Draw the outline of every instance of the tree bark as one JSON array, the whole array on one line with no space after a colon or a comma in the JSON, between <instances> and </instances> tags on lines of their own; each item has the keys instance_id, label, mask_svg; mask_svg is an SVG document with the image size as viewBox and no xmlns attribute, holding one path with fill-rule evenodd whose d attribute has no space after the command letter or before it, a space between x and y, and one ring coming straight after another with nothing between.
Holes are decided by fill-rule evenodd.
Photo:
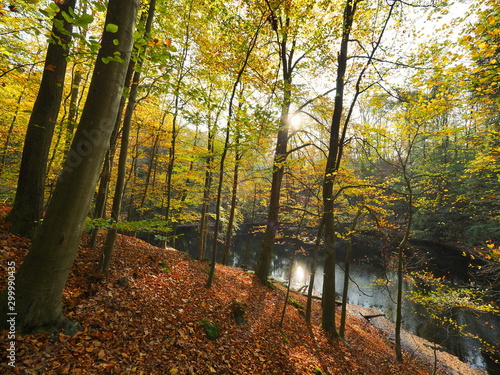
<instances>
[{"instance_id":1,"label":"tree bark","mask_svg":"<svg viewBox=\"0 0 500 375\"><path fill-rule=\"evenodd\" d=\"M138 65L138 69L134 72L130 89L129 97L125 113L123 124L119 158L117 179L113 201L111 216L118 223L121 209L123 194L125 185L126 171L126 166L132 117L135 107L141 73L142 61L141 51L138 51L138 57L139 61ZM117 228L115 227L108 230L102 250L102 257L99 266L100 270L106 274L108 273L113 249L117 233ZM147 39L151 29L155 11L156 4L156 0L150 0L145 28L144 37Z\"/></svg>"},{"instance_id":2,"label":"tree bark","mask_svg":"<svg viewBox=\"0 0 500 375\"><path fill-rule=\"evenodd\" d=\"M10 145L12 135L16 124L18 115L20 110L20 106L23 99L24 99L28 84L34 69L34 65L33 64L30 70L26 79L26 84L23 89L17 100L16 105L16 109L10 124L4 144L2 150L2 155L0 161L0 176L1 176L5 166Z\"/></svg>"},{"instance_id":3,"label":"tree bark","mask_svg":"<svg viewBox=\"0 0 500 375\"><path fill-rule=\"evenodd\" d=\"M221 260L221 264L226 264L230 249L231 245L232 234L234 223L235 214L237 201L238 185L239 179L239 168L242 156L242 154L239 150L239 140L237 137L236 141L235 158L235 164L233 172L233 180L231 197L230 210L225 241L223 253Z\"/></svg>"},{"instance_id":4,"label":"tree bark","mask_svg":"<svg viewBox=\"0 0 500 375\"><path fill-rule=\"evenodd\" d=\"M404 270L404 251L410 236L413 219L413 191L410 178L407 171L408 157L402 166L403 176L408 193L407 198L408 198L407 202L408 206L407 219L405 231L402 239L398 247L397 291L396 308L395 337L395 346L396 358L398 362L403 362L401 337L402 321L402 305Z\"/></svg>"},{"instance_id":5,"label":"tree bark","mask_svg":"<svg viewBox=\"0 0 500 375\"><path fill-rule=\"evenodd\" d=\"M51 330L66 327L69 334L76 327L68 322L62 308L62 293L77 252L84 224L95 189L103 160L109 145L110 138L118 108L132 46L134 26L138 5L137 0L109 0L105 26L114 25L118 27L116 32L104 31L88 95L79 125L42 225L33 243L27 256L16 275L16 324L19 331L27 333L38 329ZM6 290L0 300L1 317L5 317L8 311ZM106 61L107 58L115 56L116 52L122 61ZM2 318L1 327L5 328L7 319Z\"/></svg>"},{"instance_id":6,"label":"tree bark","mask_svg":"<svg viewBox=\"0 0 500 375\"><path fill-rule=\"evenodd\" d=\"M215 265L217 257L218 234L219 230L221 211L222 192L223 188L224 172L225 161L230 143L230 135L233 112L233 104L236 97L237 88L241 81L244 72L246 68L251 54L257 41L260 30L260 24L259 27L253 36L246 51L244 61L237 74L232 90L228 106L228 117L226 127L225 143L221 157L219 171L219 181L216 202L216 213L214 229L214 235L212 247L212 262L206 287L210 288L212 283L215 270ZM234 217L234 211L233 213L233 219Z\"/></svg>"},{"instance_id":7,"label":"tree bark","mask_svg":"<svg viewBox=\"0 0 500 375\"><path fill-rule=\"evenodd\" d=\"M208 154L206 158L205 169L205 175L203 193L200 223L200 230L197 256L197 260L200 260L204 258L208 233L208 215L210 200L213 170L213 158L215 134L217 129L215 124L212 128L210 118L208 122L207 137L208 137L207 142ZM214 124L218 123L214 120Z\"/></svg>"},{"instance_id":8,"label":"tree bark","mask_svg":"<svg viewBox=\"0 0 500 375\"><path fill-rule=\"evenodd\" d=\"M292 88L292 78L293 66L292 59L295 48L295 41L293 41L289 51L287 34L291 19L287 16L283 27L284 31L284 35L282 39L278 41L283 72L283 98L280 122L280 127L278 132L274 158L271 188L269 203L267 223L264 237L259 255L257 261L255 273L262 283L266 283L270 269L272 257L272 251L279 225L280 195L286 160L288 155L289 112L290 112Z\"/></svg>"},{"instance_id":9,"label":"tree bark","mask_svg":"<svg viewBox=\"0 0 500 375\"><path fill-rule=\"evenodd\" d=\"M347 309L347 303L348 291L350 275L350 268L352 249L352 235L350 233L347 243L347 249L345 257L344 276L341 311L340 325L339 332L339 336L343 339L345 339L345 332ZM350 231L352 233L355 229L362 212L362 209L360 209L355 217L351 226Z\"/></svg>"},{"instance_id":10,"label":"tree bark","mask_svg":"<svg viewBox=\"0 0 500 375\"><path fill-rule=\"evenodd\" d=\"M63 13L75 7L76 0L67 0L62 3L58 2L60 10L55 17L51 35L52 41L50 41L47 49L43 74L38 94L35 101L27 129L24 145L17 188L13 206L8 218L12 223L12 231L23 236L33 237L43 216L44 196L47 162L55 125L61 104L67 64L67 57L71 40L72 25L64 19ZM63 23L63 30L59 27L59 23Z\"/></svg>"},{"instance_id":11,"label":"tree bark","mask_svg":"<svg viewBox=\"0 0 500 375\"><path fill-rule=\"evenodd\" d=\"M110 141L110 147L105 157L99 182L99 186L96 194L94 211L92 219L105 218L106 214L106 205L111 179L112 167L115 155L119 134L123 111L126 101L125 95L122 95L117 113L117 115ZM124 88L129 90L133 73L133 66L129 63L125 79ZM92 230L89 241L89 246L95 249L99 231L99 227L97 227Z\"/></svg>"},{"instance_id":12,"label":"tree bark","mask_svg":"<svg viewBox=\"0 0 500 375\"><path fill-rule=\"evenodd\" d=\"M350 33L358 0L350 1L346 3L344 10L343 27L343 31L340 49L338 57L338 63L336 83L336 93L330 134L329 151L325 173L323 188L324 226L324 247L325 257L324 272L322 325L325 330L336 335L335 316L335 299L336 295L335 280L336 250L335 246L336 238L334 224L334 207L333 186L337 171L340 165L340 156L342 153L342 144L340 136L340 130L343 110L344 88L345 85L344 78L347 66L347 53Z\"/></svg>"}]
</instances>

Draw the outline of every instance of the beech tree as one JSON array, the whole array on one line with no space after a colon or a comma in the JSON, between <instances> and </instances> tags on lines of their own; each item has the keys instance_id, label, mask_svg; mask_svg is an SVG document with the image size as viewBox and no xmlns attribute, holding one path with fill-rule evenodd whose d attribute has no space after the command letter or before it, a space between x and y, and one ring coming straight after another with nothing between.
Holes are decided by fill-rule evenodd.
<instances>
[{"instance_id":1,"label":"beech tree","mask_svg":"<svg viewBox=\"0 0 500 375\"><path fill-rule=\"evenodd\" d=\"M67 19L70 10L74 9L77 0L64 0L54 3L52 9L56 12L46 54L44 70L37 98L34 104L27 130L24 146L17 188L13 206L8 218L12 223L13 232L30 237L34 235L37 226L42 218L47 165L50 147L60 107L64 85L68 54L71 38L72 24Z\"/></svg>"},{"instance_id":2,"label":"beech tree","mask_svg":"<svg viewBox=\"0 0 500 375\"><path fill-rule=\"evenodd\" d=\"M16 301L15 308L17 329L22 332L28 332L40 329L48 330L65 328L68 333L74 332L78 325L67 320L62 309L62 293L70 270L76 255L84 224L95 189L104 156L109 147L109 142L121 96L126 72L131 52L134 28L138 4L137 0L109 0L103 35L88 95L79 125L41 227L35 238L28 254L16 275ZM8 303L7 292L3 291L0 307L3 316L13 308ZM5 328L6 318L1 327Z\"/></svg>"},{"instance_id":3,"label":"beech tree","mask_svg":"<svg viewBox=\"0 0 500 375\"><path fill-rule=\"evenodd\" d=\"M120 150L117 180L113 200L112 213L112 217L115 221L119 221L126 176L126 166L129 142L129 138L132 121L132 116L135 108L142 66L144 56L141 55L144 48L141 46L137 46L137 59L139 59L133 75L123 123ZM108 230L105 242L102 249L102 258L100 262L100 270L105 273L108 273L113 249L117 232L117 228L115 227ZM156 5L156 0L151 0L149 6L144 29L144 39L147 40L150 36Z\"/></svg>"},{"instance_id":4,"label":"beech tree","mask_svg":"<svg viewBox=\"0 0 500 375\"><path fill-rule=\"evenodd\" d=\"M318 47L328 41L336 21L327 20L327 24L318 25L317 31L310 33L307 27L308 22L320 22L314 16L318 13L326 10L320 7L316 9L313 1L276 3L272 1L266 0L267 9L263 11L267 14L268 26L275 38L274 42L277 50L278 58L277 77L279 73L281 77L275 84L276 93L279 91L279 121L274 152L272 168L272 178L269 197L266 228L260 251L258 255L255 273L264 284L268 276L271 264L274 242L279 229L279 223L281 191L287 160L292 153L306 145L301 145L291 150L289 146L290 135L290 120L295 113L292 107L299 96L299 85L294 82L294 77L301 66L308 58L317 57L318 68L322 66L323 60L329 60L323 56L313 56L322 49ZM309 99L300 107L302 108L314 101ZM329 90L320 96L325 95L334 90ZM328 6L328 11L333 11ZM308 43L304 41L308 38Z\"/></svg>"},{"instance_id":5,"label":"beech tree","mask_svg":"<svg viewBox=\"0 0 500 375\"><path fill-rule=\"evenodd\" d=\"M351 35L354 19L357 13L357 8L361 1L347 1L344 10L341 42L338 55L337 66L336 93L332 117L327 161L323 186L323 203L324 207L323 230L325 253L323 292L323 302L322 323L325 330L336 334L335 317L335 275L336 253L335 214L334 184L342 161L347 132L355 106L360 95L373 85L368 83L365 88L361 85L365 79L365 74L372 63L381 43L387 26L397 2L392 2L389 6L376 34L373 36L375 41L371 43L371 48L364 49L366 62L362 64L359 72L355 73L353 97L345 115L344 112L344 91L346 84L346 75L348 60L348 47L351 40Z\"/></svg>"}]
</instances>

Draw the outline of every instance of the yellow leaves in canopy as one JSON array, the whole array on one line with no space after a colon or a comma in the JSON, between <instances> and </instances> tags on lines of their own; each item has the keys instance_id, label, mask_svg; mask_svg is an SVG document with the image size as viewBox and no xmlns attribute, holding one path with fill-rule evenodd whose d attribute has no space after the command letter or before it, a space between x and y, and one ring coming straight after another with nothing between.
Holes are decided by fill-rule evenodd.
<instances>
[{"instance_id":1,"label":"yellow leaves in canopy","mask_svg":"<svg viewBox=\"0 0 500 375\"><path fill-rule=\"evenodd\" d=\"M479 48L482 49L486 49L488 46L489 45L485 42L483 42L479 44Z\"/></svg>"},{"instance_id":2,"label":"yellow leaves in canopy","mask_svg":"<svg viewBox=\"0 0 500 375\"><path fill-rule=\"evenodd\" d=\"M163 41L164 40L160 40L157 38L155 38L148 42L149 47L150 46L161 46L163 45L169 47L172 45L172 40L169 38Z\"/></svg>"}]
</instances>

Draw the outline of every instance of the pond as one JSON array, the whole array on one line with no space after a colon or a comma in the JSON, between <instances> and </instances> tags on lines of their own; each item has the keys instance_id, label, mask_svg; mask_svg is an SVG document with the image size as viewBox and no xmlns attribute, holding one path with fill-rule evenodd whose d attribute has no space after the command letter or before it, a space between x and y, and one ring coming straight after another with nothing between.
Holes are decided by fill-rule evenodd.
<instances>
[{"instance_id":1,"label":"pond","mask_svg":"<svg viewBox=\"0 0 500 375\"><path fill-rule=\"evenodd\" d=\"M385 268L382 254L380 250L381 244L376 238L364 238L355 242L353 248L348 295L348 303L370 308L375 308L383 312L389 320L395 320L396 283L375 283L377 279L389 279L396 280L396 275ZM500 374L500 366L482 351L480 342L476 338L466 337L446 328L436 326L422 307L405 299L403 306L403 326L405 330L431 341L439 344L462 360L477 368L486 369L491 374ZM309 283L312 257L307 255L312 253L312 245L289 237L279 239L274 248L270 275L275 279L288 280L291 265L292 266L291 285L297 289ZM470 283L468 275L468 261L457 251L444 245L415 241L419 251L427 257L427 268L437 276L443 276L461 286ZM467 331L496 346L497 352L500 345L500 317L489 314L478 315L466 309L456 309L451 313L458 323L467 325ZM246 230L239 233L234 237L229 265L253 269L262 239L262 234L258 233L249 234L250 230ZM188 252L194 257L197 251L197 238L192 228L186 235L180 237L176 244L177 249ZM345 257L345 246L340 245L338 251L336 279L337 294L341 294L343 287L343 261ZM315 294L321 295L323 280L323 266L321 252L318 258L314 287ZM292 251L305 248L305 254L296 253L292 264ZM411 286L405 285L406 292ZM211 257L207 252L206 257Z\"/></svg>"}]
</instances>

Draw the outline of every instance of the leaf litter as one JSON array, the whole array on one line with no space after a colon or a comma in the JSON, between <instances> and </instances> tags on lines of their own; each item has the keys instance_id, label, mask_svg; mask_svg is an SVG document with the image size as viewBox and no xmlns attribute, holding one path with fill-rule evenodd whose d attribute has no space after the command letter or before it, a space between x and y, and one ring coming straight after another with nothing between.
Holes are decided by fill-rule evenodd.
<instances>
[{"instance_id":1,"label":"leaf litter","mask_svg":"<svg viewBox=\"0 0 500 375\"><path fill-rule=\"evenodd\" d=\"M135 238L119 235L116 242L110 274L104 278L95 272L100 250L86 247L88 236L84 235L63 295L63 303L67 317L80 322L83 330L74 335L43 333L16 337L16 367L12 370L5 361L8 345L6 331L2 332L2 361L0 373L31 374L295 374L318 374L393 375L432 374L432 367L420 360L415 354L405 353L404 363L395 362L393 346L380 331L355 314L348 316L345 342L329 337L320 327L321 314L319 301L313 301L312 325L307 325L300 310L288 304L282 328L279 323L284 301L283 288L277 283L275 289L264 286L251 274L236 268L217 265L215 278L211 289L205 289L209 262L190 259L186 254L170 248L161 249ZM10 233L5 223L0 223L0 290L5 287L7 261L13 261L20 265L29 248L29 240ZM204 321L217 327L218 337L212 340L207 337ZM234 319L234 304L244 309L244 325ZM295 293L293 298L305 306L305 297Z\"/></svg>"}]
</instances>

